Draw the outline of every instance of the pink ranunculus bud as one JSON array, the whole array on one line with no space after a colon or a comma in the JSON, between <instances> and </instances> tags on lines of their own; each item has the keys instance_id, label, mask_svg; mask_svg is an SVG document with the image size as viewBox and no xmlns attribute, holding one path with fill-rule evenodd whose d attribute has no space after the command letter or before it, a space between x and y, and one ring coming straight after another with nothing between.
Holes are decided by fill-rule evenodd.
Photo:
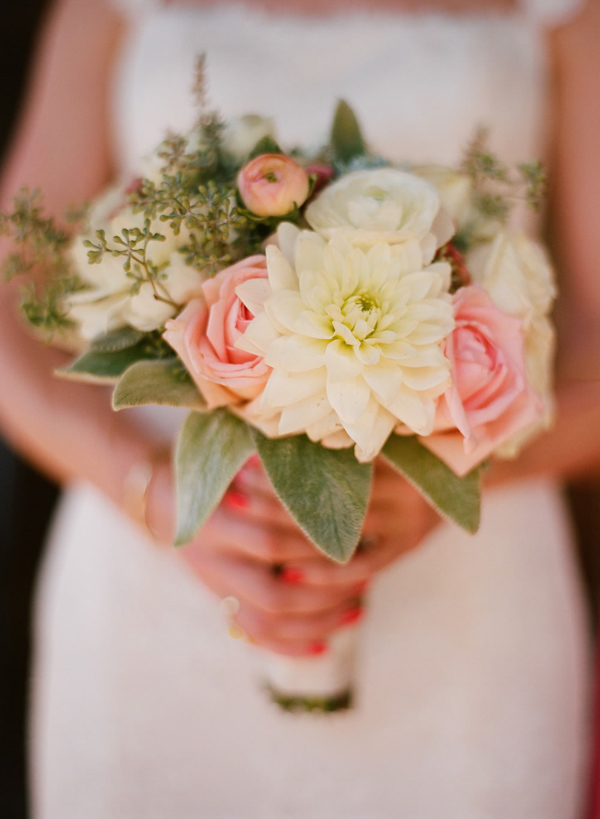
<instances>
[{"instance_id":1,"label":"pink ranunculus bud","mask_svg":"<svg viewBox=\"0 0 600 819\"><path fill-rule=\"evenodd\" d=\"M445 353L452 363L451 371L452 383L440 401L436 426L440 431L421 439L422 443L443 460L459 475L465 474L518 432L539 419L543 413L543 402L527 381L521 321L505 313L495 306L488 294L479 286L468 286L458 290L454 297L455 328L446 341Z\"/></svg>"},{"instance_id":2,"label":"pink ranunculus bud","mask_svg":"<svg viewBox=\"0 0 600 819\"><path fill-rule=\"evenodd\" d=\"M190 301L179 316L168 321L163 337L177 353L207 402L210 409L254 398L262 391L271 371L261 357L236 348L235 343L255 316L234 292L239 285L251 279L264 279L268 288L267 270L265 257L258 255L242 260L202 283L202 297Z\"/></svg>"},{"instance_id":3,"label":"pink ranunculus bud","mask_svg":"<svg viewBox=\"0 0 600 819\"><path fill-rule=\"evenodd\" d=\"M312 190L312 195L318 192L330 182L331 182L335 175L335 171L332 166L322 162L315 162L308 165L305 170L308 176L312 176L316 178Z\"/></svg>"},{"instance_id":4,"label":"pink ranunculus bud","mask_svg":"<svg viewBox=\"0 0 600 819\"><path fill-rule=\"evenodd\" d=\"M240 195L245 205L252 213L262 217L272 217L283 216L291 212L295 205L299 207L306 201L309 191L309 178L305 170L291 157L281 154L262 154L249 161L239 172L237 182Z\"/></svg>"}]
</instances>

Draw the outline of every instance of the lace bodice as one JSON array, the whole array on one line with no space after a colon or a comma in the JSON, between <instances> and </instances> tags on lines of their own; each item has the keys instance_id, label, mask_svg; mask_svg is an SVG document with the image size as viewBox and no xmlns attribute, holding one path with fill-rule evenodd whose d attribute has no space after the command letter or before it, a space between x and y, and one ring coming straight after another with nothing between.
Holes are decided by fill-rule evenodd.
<instances>
[{"instance_id":1,"label":"lace bodice","mask_svg":"<svg viewBox=\"0 0 600 819\"><path fill-rule=\"evenodd\" d=\"M282 145L317 145L327 132L336 100L344 97L357 112L370 145L395 160L454 162L478 124L491 128L493 146L509 162L543 155L548 127L548 75L543 27L573 13L582 0L523 0L521 10L511 14L476 13L458 17L443 14L341 13L321 18L307 18L291 14L273 15L241 4L163 5L155 0L117 0L137 9L117 76L115 131L118 158L126 169L134 170L137 158L152 148L169 128L181 131L190 125L194 115L191 87L195 57L202 52L207 56L210 101L226 117L246 112L274 116Z\"/></svg>"}]
</instances>

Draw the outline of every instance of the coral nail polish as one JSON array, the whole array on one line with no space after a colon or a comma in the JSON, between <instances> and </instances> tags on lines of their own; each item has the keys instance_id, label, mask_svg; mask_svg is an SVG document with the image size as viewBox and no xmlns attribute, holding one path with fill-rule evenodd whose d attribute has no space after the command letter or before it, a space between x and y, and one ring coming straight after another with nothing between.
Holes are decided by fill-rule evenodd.
<instances>
[{"instance_id":1,"label":"coral nail polish","mask_svg":"<svg viewBox=\"0 0 600 819\"><path fill-rule=\"evenodd\" d=\"M340 625L353 625L359 622L363 618L364 614L364 609L359 606L355 606L342 613L340 620Z\"/></svg>"},{"instance_id":2,"label":"coral nail polish","mask_svg":"<svg viewBox=\"0 0 600 819\"><path fill-rule=\"evenodd\" d=\"M297 584L302 582L305 577L305 573L300 569L293 567L283 567L279 573L279 578L284 582L292 584Z\"/></svg>"},{"instance_id":3,"label":"coral nail polish","mask_svg":"<svg viewBox=\"0 0 600 819\"><path fill-rule=\"evenodd\" d=\"M238 489L229 489L224 496L224 502L228 507L233 509L244 510L248 508L250 504L250 499L246 494Z\"/></svg>"},{"instance_id":4,"label":"coral nail polish","mask_svg":"<svg viewBox=\"0 0 600 819\"><path fill-rule=\"evenodd\" d=\"M325 642L319 641L311 645L307 653L312 656L318 656L323 654L328 651L328 647Z\"/></svg>"}]
</instances>

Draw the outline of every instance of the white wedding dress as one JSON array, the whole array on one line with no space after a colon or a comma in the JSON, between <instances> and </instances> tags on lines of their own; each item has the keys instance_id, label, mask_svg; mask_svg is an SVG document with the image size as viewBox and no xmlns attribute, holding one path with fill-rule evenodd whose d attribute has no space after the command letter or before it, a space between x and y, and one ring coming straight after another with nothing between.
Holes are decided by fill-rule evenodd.
<instances>
[{"instance_id":1,"label":"white wedding dress","mask_svg":"<svg viewBox=\"0 0 600 819\"><path fill-rule=\"evenodd\" d=\"M77 486L67 493L57 518L40 585L32 735L35 819L534 819L577 819L585 794L587 715L587 633L568 521L559 490L548 481L532 481L490 493L485 499L481 531L473 538L444 525L424 545L379 576L370 594L361 650L356 709L329 717L280 713L259 690L254 648L229 639L217 604L170 551L154 548L92 489ZM191 81L196 54L207 53L210 97L224 116L252 112L274 116L282 145L317 144L325 136L337 98L348 99L358 114L370 144L396 160L455 162L478 123L490 127L493 146L507 162L538 157L546 152L549 69L543 31L576 11L573 0L539 0L508 15L476 13L465 16L343 13L320 19L268 14L225 3L199 7L131 1L132 27L115 78L115 139L122 167L133 171L137 158L158 143L166 128L184 129L192 122Z\"/></svg>"}]
</instances>

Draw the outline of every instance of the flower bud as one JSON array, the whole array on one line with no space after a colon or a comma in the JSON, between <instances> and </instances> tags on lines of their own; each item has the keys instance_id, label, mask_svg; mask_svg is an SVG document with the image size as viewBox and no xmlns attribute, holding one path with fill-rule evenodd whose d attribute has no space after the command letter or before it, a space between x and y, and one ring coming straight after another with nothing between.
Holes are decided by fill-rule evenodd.
<instances>
[{"instance_id":1,"label":"flower bud","mask_svg":"<svg viewBox=\"0 0 600 819\"><path fill-rule=\"evenodd\" d=\"M283 216L291 212L295 206L300 207L307 199L310 187L308 175L302 167L290 157L282 154L265 154L255 157L240 170L237 180L239 192L244 204L253 213L260 217Z\"/></svg>"}]
</instances>

